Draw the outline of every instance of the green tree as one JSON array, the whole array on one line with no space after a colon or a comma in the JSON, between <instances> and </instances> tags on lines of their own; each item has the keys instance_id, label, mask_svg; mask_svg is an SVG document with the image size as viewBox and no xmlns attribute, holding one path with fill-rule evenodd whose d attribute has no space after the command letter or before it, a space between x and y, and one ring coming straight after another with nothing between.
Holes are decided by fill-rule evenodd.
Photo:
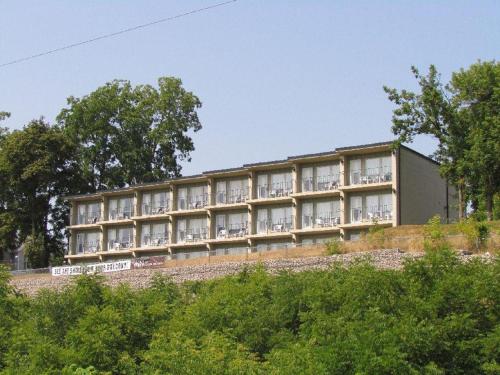
<instances>
[{"instance_id":1,"label":"green tree","mask_svg":"<svg viewBox=\"0 0 500 375\"><path fill-rule=\"evenodd\" d=\"M396 145L406 142L412 142L415 136L423 134L433 136L439 142L435 157L441 163L441 174L457 186L459 195L459 216L463 217L467 201L471 201L475 210L479 209L480 201L484 201L489 220L494 210L494 195L499 192L500 168L500 118L499 114L500 96L500 64L494 61L474 63L469 69L454 73L450 82L444 86L436 69L432 64L426 76L420 74L416 67L411 68L421 91L417 93L406 90L398 90L384 86L384 90L397 107L393 112L392 131L397 136Z\"/></svg>"},{"instance_id":2,"label":"green tree","mask_svg":"<svg viewBox=\"0 0 500 375\"><path fill-rule=\"evenodd\" d=\"M78 152L81 158L82 173L90 191L118 187L131 184L155 181L180 175L180 160L190 160L189 153L195 149L189 132L196 132L202 128L196 110L201 107L201 102L194 94L185 90L180 79L169 77L163 77L158 80L158 89L148 85L132 86L129 81L116 80L106 84L83 98L68 97L68 108L63 109L58 117L58 122L73 141L79 145Z\"/></svg>"},{"instance_id":3,"label":"green tree","mask_svg":"<svg viewBox=\"0 0 500 375\"><path fill-rule=\"evenodd\" d=\"M11 244L21 243L29 235L43 246L40 260L32 263L42 266L48 263L50 253L62 252L62 238L56 234L56 216L51 215L54 209L54 200L59 196L69 191L77 173L76 163L73 159L75 148L58 126L52 126L41 119L31 122L21 130L14 131L6 135L0 143L0 176L2 176L3 198L3 214L0 210L0 219L3 223L1 232L6 232L6 236ZM13 225L17 227L15 233L17 241L12 238L13 233L10 229ZM41 235L42 239L38 241Z\"/></svg>"}]
</instances>

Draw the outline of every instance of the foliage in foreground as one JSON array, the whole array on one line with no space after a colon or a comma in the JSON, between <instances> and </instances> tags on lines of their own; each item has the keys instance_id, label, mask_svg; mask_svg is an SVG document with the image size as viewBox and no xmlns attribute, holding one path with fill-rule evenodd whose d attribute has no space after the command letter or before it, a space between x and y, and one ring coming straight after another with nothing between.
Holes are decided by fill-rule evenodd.
<instances>
[{"instance_id":1,"label":"foliage in foreground","mask_svg":"<svg viewBox=\"0 0 500 375\"><path fill-rule=\"evenodd\" d=\"M179 286L160 276L155 277L151 287L137 292L124 285L113 289L103 285L101 276L80 277L62 292L45 291L32 299L14 294L9 288L4 272L0 278L0 314L18 319L0 319L0 374L339 374L492 374L500 371L500 327L499 323L500 293L500 260L488 264L477 260L463 264L450 251L428 252L424 259L408 262L402 271L374 269L367 261L361 261L348 269L338 266L322 271L269 275L260 267L245 270L238 275L211 281L187 283Z\"/></svg>"}]
</instances>

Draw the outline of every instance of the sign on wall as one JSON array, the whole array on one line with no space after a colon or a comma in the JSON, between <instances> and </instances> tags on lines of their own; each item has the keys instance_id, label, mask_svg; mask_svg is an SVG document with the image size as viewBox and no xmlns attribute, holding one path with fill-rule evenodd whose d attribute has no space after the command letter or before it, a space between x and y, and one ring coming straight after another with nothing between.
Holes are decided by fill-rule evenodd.
<instances>
[{"instance_id":1,"label":"sign on wall","mask_svg":"<svg viewBox=\"0 0 500 375\"><path fill-rule=\"evenodd\" d=\"M69 266L55 267L52 268L52 276L68 276L85 274L113 272L131 269L131 260L123 260L120 261L105 263L88 264L80 265Z\"/></svg>"},{"instance_id":2,"label":"sign on wall","mask_svg":"<svg viewBox=\"0 0 500 375\"><path fill-rule=\"evenodd\" d=\"M165 263L168 258L165 256L152 256L150 257L142 257L134 259L133 258L132 264L132 268L134 269L149 268L156 268L163 267Z\"/></svg>"}]
</instances>

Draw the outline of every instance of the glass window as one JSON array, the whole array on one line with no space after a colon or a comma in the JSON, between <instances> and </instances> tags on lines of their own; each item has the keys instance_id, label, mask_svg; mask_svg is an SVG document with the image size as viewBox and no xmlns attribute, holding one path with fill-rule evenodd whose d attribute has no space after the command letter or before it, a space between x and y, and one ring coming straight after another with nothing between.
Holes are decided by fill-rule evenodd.
<instances>
[{"instance_id":1,"label":"glass window","mask_svg":"<svg viewBox=\"0 0 500 375\"><path fill-rule=\"evenodd\" d=\"M313 169L312 167L308 167L306 168L302 168L302 190L303 192L312 191L313 189Z\"/></svg>"},{"instance_id":2,"label":"glass window","mask_svg":"<svg viewBox=\"0 0 500 375\"><path fill-rule=\"evenodd\" d=\"M311 203L303 203L302 206L302 228L307 228L312 227L313 219L313 204Z\"/></svg>"},{"instance_id":3,"label":"glass window","mask_svg":"<svg viewBox=\"0 0 500 375\"><path fill-rule=\"evenodd\" d=\"M349 162L350 178L350 183L355 184L359 184L361 179L361 160L359 159L354 159Z\"/></svg>"},{"instance_id":4,"label":"glass window","mask_svg":"<svg viewBox=\"0 0 500 375\"><path fill-rule=\"evenodd\" d=\"M218 181L216 185L216 203L222 204L226 203L226 182L224 181Z\"/></svg>"}]
</instances>

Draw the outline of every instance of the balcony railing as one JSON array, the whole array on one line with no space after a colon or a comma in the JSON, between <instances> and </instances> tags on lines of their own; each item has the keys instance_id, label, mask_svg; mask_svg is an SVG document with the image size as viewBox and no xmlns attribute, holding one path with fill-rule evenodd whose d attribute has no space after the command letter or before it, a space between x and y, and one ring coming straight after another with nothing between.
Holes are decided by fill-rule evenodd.
<instances>
[{"instance_id":1,"label":"balcony railing","mask_svg":"<svg viewBox=\"0 0 500 375\"><path fill-rule=\"evenodd\" d=\"M191 228L184 230L182 230L178 231L178 235L177 242L180 243L193 243L203 241L207 239L208 239L208 235L209 231L207 227L199 227L197 228Z\"/></svg>"},{"instance_id":2,"label":"balcony railing","mask_svg":"<svg viewBox=\"0 0 500 375\"><path fill-rule=\"evenodd\" d=\"M99 211L91 211L84 214L78 214L77 220L77 224L94 224L100 221L101 219L101 212Z\"/></svg>"},{"instance_id":3,"label":"balcony railing","mask_svg":"<svg viewBox=\"0 0 500 375\"><path fill-rule=\"evenodd\" d=\"M293 229L293 216L288 218L282 218L274 221L262 220L257 221L257 233L260 234L269 233L290 232L291 229Z\"/></svg>"},{"instance_id":4,"label":"balcony railing","mask_svg":"<svg viewBox=\"0 0 500 375\"><path fill-rule=\"evenodd\" d=\"M333 175L317 176L316 178L310 177L302 179L302 192L324 191L337 190L340 185L340 174Z\"/></svg>"},{"instance_id":5,"label":"balcony railing","mask_svg":"<svg viewBox=\"0 0 500 375\"><path fill-rule=\"evenodd\" d=\"M311 215L303 215L303 229L314 228L324 228L335 227L340 225L340 212L339 211L333 212L320 213L315 216Z\"/></svg>"},{"instance_id":6,"label":"balcony railing","mask_svg":"<svg viewBox=\"0 0 500 375\"><path fill-rule=\"evenodd\" d=\"M100 251L100 241L96 240L98 241L93 241L77 242L76 247L77 254L81 254L94 253Z\"/></svg>"},{"instance_id":7,"label":"balcony railing","mask_svg":"<svg viewBox=\"0 0 500 375\"><path fill-rule=\"evenodd\" d=\"M350 183L354 185L363 184L367 184L388 182L392 181L392 172L390 166L383 167L377 168L372 168L361 170L352 171L350 174Z\"/></svg>"},{"instance_id":8,"label":"balcony railing","mask_svg":"<svg viewBox=\"0 0 500 375\"><path fill-rule=\"evenodd\" d=\"M121 239L109 240L108 243L108 251L116 251L129 249L133 247L134 247L134 243L133 238L129 237L125 237Z\"/></svg>"},{"instance_id":9,"label":"balcony railing","mask_svg":"<svg viewBox=\"0 0 500 375\"><path fill-rule=\"evenodd\" d=\"M142 206L142 215L146 216L147 215L158 215L167 213L170 209L170 202L168 201L163 201L165 202L160 202L144 203Z\"/></svg>"},{"instance_id":10,"label":"balcony railing","mask_svg":"<svg viewBox=\"0 0 500 375\"><path fill-rule=\"evenodd\" d=\"M229 192L221 191L216 193L216 205L225 204L233 204L242 203L246 202L249 198L249 189L248 188L244 189L240 189L230 190Z\"/></svg>"},{"instance_id":11,"label":"balcony railing","mask_svg":"<svg viewBox=\"0 0 500 375\"><path fill-rule=\"evenodd\" d=\"M355 208L351 209L351 223L369 222L384 221L388 221L392 220L392 205L384 205L382 206L375 206L359 208Z\"/></svg>"},{"instance_id":12,"label":"balcony railing","mask_svg":"<svg viewBox=\"0 0 500 375\"><path fill-rule=\"evenodd\" d=\"M243 237L247 235L248 233L248 223L242 223L240 224L231 224L225 227L219 226L217 229L217 237L218 239L229 238L234 238Z\"/></svg>"},{"instance_id":13,"label":"balcony railing","mask_svg":"<svg viewBox=\"0 0 500 375\"><path fill-rule=\"evenodd\" d=\"M141 247L159 247L164 246L170 243L170 236L164 232L159 232L161 233L156 233L144 235L142 237Z\"/></svg>"},{"instance_id":14,"label":"balcony railing","mask_svg":"<svg viewBox=\"0 0 500 375\"><path fill-rule=\"evenodd\" d=\"M208 194L205 194L196 196L179 197L177 202L178 204L177 210L183 210L200 209L208 205Z\"/></svg>"},{"instance_id":15,"label":"balcony railing","mask_svg":"<svg viewBox=\"0 0 500 375\"><path fill-rule=\"evenodd\" d=\"M287 181L289 182L284 182L271 184L257 185L257 199L270 198L288 197L293 191L292 185L293 187L292 181Z\"/></svg>"},{"instance_id":16,"label":"balcony railing","mask_svg":"<svg viewBox=\"0 0 500 375\"><path fill-rule=\"evenodd\" d=\"M114 209L110 210L109 215L109 220L121 220L130 219L133 215L134 217L134 209L132 208L124 208L122 209Z\"/></svg>"}]
</instances>

